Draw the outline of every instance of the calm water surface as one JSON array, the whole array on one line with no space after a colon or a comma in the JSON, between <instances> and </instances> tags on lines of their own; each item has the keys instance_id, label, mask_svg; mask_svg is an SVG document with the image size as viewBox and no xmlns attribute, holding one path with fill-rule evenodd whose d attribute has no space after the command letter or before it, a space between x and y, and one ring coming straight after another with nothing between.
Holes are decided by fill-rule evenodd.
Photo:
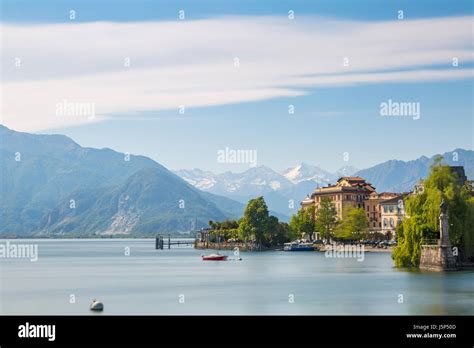
<instances>
[{"instance_id":1,"label":"calm water surface","mask_svg":"<svg viewBox=\"0 0 474 348\"><path fill-rule=\"evenodd\" d=\"M205 251L182 247L169 250L154 250L154 240L15 240L10 243L38 243L39 257L37 263L26 259L0 259L0 314L91 314L88 308L93 297L102 300L105 306L104 314L334 314L474 314L474 272L457 272L441 274L410 272L394 269L389 253L366 253L363 263L352 259L331 259L318 252L258 252L241 253L242 261L214 262L203 262L200 257ZM125 247L130 247L130 256L125 256ZM76 299L75 303L69 303L72 293ZM399 295L403 295L403 303L399 303ZM233 252L223 252L233 257ZM290 303L289 298L294 298L294 303Z\"/></svg>"}]
</instances>

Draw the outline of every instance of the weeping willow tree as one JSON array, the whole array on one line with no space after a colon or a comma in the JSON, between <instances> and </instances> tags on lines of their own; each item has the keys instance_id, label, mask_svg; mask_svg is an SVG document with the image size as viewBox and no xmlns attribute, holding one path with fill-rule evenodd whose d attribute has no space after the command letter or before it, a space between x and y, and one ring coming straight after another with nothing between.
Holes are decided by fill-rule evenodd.
<instances>
[{"instance_id":1,"label":"weeping willow tree","mask_svg":"<svg viewBox=\"0 0 474 348\"><path fill-rule=\"evenodd\" d=\"M437 239L439 235L439 224L440 204L443 198L447 203L449 222L449 237L452 245L458 247L465 257L472 257L474 253L474 199L469 195L470 188L466 186L460 186L456 175L452 173L449 167L441 163L443 157L437 157L432 166L429 176L424 182L424 192L409 196L404 203L407 216L397 229L397 237L398 245L395 249L392 256L397 267L417 267L420 261L422 240L431 239Z\"/></svg>"}]
</instances>

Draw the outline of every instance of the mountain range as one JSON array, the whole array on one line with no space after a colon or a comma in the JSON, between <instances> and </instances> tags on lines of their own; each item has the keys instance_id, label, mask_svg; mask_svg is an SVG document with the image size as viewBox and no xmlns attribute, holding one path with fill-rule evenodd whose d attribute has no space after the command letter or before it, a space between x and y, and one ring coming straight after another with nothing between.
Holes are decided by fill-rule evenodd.
<instances>
[{"instance_id":1,"label":"mountain range","mask_svg":"<svg viewBox=\"0 0 474 348\"><path fill-rule=\"evenodd\" d=\"M279 172L265 166L253 167L241 173L228 172L217 174L199 169L171 171L150 158L120 153L107 148L99 149L82 147L64 135L42 135L17 132L0 125L0 236L49 236L150 235L157 233L178 233L206 227L209 220L220 220L240 217L248 200L263 195L272 213L282 220L286 220L298 210L300 201L317 187L334 183L338 177L346 175L360 175L376 186L378 192L386 191L399 192L408 191L422 178L426 177L434 157L429 158L424 156L412 161L391 160L363 170L345 166L335 173L304 163ZM449 165L463 165L470 180L474 177L474 150L455 149L442 155Z\"/></svg>"},{"instance_id":2,"label":"mountain range","mask_svg":"<svg viewBox=\"0 0 474 348\"><path fill-rule=\"evenodd\" d=\"M298 210L300 201L307 195L311 194L315 188L333 183L340 177L354 175L363 177L374 185L378 192L409 192L419 180L427 176L435 156L429 157L423 156L415 160L409 161L393 160L387 161L366 169L358 170L353 167L344 167L334 173L309 164L303 163L279 172L264 166L255 167L241 173L226 172L221 174L216 174L198 169L186 170L178 170L174 172L192 185L202 190L230 198L243 203L258 195L263 195L269 206L274 210L285 215L291 215ZM468 178L474 178L474 150L455 149L442 155L444 159L444 163L455 166L464 166Z\"/></svg>"},{"instance_id":3,"label":"mountain range","mask_svg":"<svg viewBox=\"0 0 474 348\"><path fill-rule=\"evenodd\" d=\"M244 204L197 189L150 158L119 153L107 148L101 149L83 148L68 137L60 135L40 135L17 132L0 125L0 235L7 236L33 235L38 236L131 234L138 235L186 231L207 226L208 221L241 217Z\"/></svg>"}]
</instances>

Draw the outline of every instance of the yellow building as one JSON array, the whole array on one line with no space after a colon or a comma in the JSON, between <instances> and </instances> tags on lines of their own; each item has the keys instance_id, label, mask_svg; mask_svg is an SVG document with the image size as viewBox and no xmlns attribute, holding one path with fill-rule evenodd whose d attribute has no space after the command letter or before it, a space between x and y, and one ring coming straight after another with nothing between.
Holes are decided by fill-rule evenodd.
<instances>
[{"instance_id":1,"label":"yellow building","mask_svg":"<svg viewBox=\"0 0 474 348\"><path fill-rule=\"evenodd\" d=\"M336 209L338 219L343 219L348 207L361 208L365 211L369 222L369 232L375 233L376 232L386 234L390 239L394 236L397 223L403 219L404 214L404 210L396 207L403 206L403 196L398 193L385 192L378 194L373 186L364 179L357 176L339 178L336 184L318 188L311 195L306 197L301 203L302 209L311 209L314 217L316 217L322 201L325 198L329 199L334 205Z\"/></svg>"},{"instance_id":2,"label":"yellow building","mask_svg":"<svg viewBox=\"0 0 474 348\"><path fill-rule=\"evenodd\" d=\"M314 213L317 215L322 199L327 198L332 201L336 208L338 218L342 219L346 211L349 206L356 208L364 208L364 201L376 190L371 184L366 182L364 178L357 177L341 177L335 185L330 185L323 187L317 188L308 200L302 202L302 207L306 208L309 207L314 206Z\"/></svg>"}]
</instances>

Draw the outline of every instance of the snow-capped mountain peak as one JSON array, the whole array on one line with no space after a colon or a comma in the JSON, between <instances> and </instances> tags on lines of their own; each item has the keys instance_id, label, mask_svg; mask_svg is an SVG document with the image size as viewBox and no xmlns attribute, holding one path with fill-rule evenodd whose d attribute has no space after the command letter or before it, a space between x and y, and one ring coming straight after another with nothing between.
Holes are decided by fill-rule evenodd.
<instances>
[{"instance_id":1,"label":"snow-capped mountain peak","mask_svg":"<svg viewBox=\"0 0 474 348\"><path fill-rule=\"evenodd\" d=\"M207 191L211 189L216 183L215 174L209 171L205 171L195 168L190 170L186 170L186 169L174 171L175 175L176 174L193 186L201 190Z\"/></svg>"},{"instance_id":2,"label":"snow-capped mountain peak","mask_svg":"<svg viewBox=\"0 0 474 348\"><path fill-rule=\"evenodd\" d=\"M257 166L240 173L235 173L227 172L216 176L216 179L222 184L228 187L230 185L234 186L237 182L242 190L272 191L290 187L293 184L280 174L268 167L264 166Z\"/></svg>"},{"instance_id":3,"label":"snow-capped mountain peak","mask_svg":"<svg viewBox=\"0 0 474 348\"><path fill-rule=\"evenodd\" d=\"M334 175L318 167L309 165L305 163L302 163L294 167L289 168L282 173L282 175L293 183L297 184L304 181L313 181L317 183L327 183L333 181Z\"/></svg>"}]
</instances>

